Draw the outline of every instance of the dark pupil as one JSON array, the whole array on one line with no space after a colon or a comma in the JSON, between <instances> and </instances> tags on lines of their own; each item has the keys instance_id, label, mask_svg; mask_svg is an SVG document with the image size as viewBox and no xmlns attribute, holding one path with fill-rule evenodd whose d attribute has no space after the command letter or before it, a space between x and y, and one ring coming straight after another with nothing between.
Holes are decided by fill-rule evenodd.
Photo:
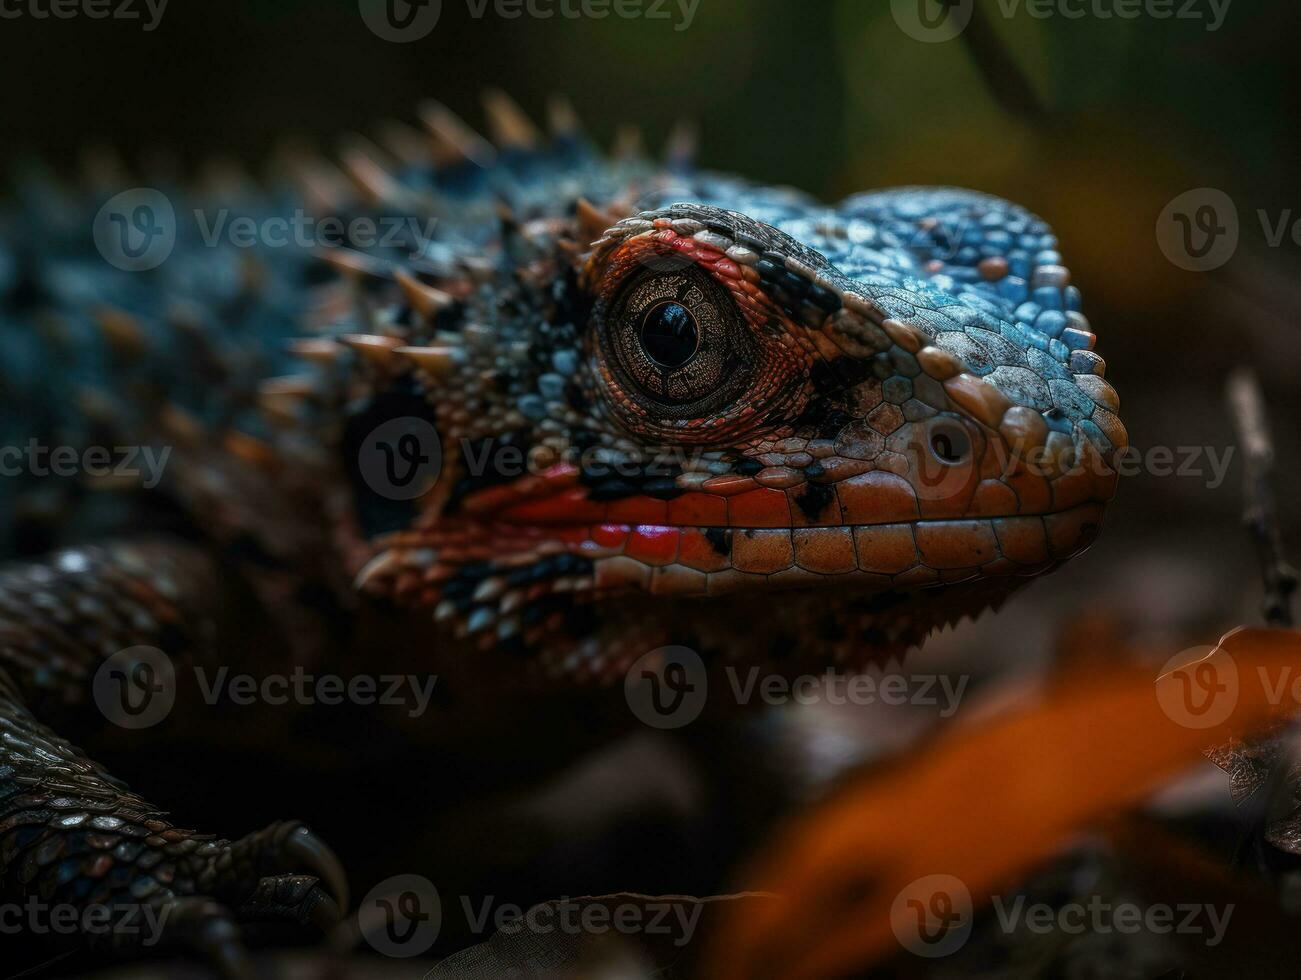
<instances>
[{"instance_id":1,"label":"dark pupil","mask_svg":"<svg viewBox=\"0 0 1301 980\"><path fill-rule=\"evenodd\" d=\"M640 333L640 341L645 352L658 365L668 368L679 368L691 359L697 351L699 340L699 332L694 316L680 303L669 301L657 305L646 314Z\"/></svg>"}]
</instances>

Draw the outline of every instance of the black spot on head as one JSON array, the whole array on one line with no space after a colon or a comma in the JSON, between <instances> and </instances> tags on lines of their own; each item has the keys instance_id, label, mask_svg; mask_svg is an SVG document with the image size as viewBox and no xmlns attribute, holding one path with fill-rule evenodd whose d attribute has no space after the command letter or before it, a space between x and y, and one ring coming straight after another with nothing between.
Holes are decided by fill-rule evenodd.
<instances>
[{"instance_id":1,"label":"black spot on head","mask_svg":"<svg viewBox=\"0 0 1301 980\"><path fill-rule=\"evenodd\" d=\"M819 484L811 483L806 485L804 491L796 497L796 503L808 521L816 521L836 496L835 489L825 484ZM809 467L805 469L808 476L808 470L813 468Z\"/></svg>"},{"instance_id":2,"label":"black spot on head","mask_svg":"<svg viewBox=\"0 0 1301 980\"><path fill-rule=\"evenodd\" d=\"M633 483L619 478L610 478L593 483L588 492L589 499L599 502L606 502L622 499L636 494L637 490Z\"/></svg>"},{"instance_id":3,"label":"black spot on head","mask_svg":"<svg viewBox=\"0 0 1301 980\"><path fill-rule=\"evenodd\" d=\"M872 360L847 356L841 356L830 360L818 359L810 369L810 379L819 392L832 393L856 386L873 375Z\"/></svg>"},{"instance_id":4,"label":"black spot on head","mask_svg":"<svg viewBox=\"0 0 1301 980\"><path fill-rule=\"evenodd\" d=\"M681 472L680 467L666 465L661 462L652 461L638 469L629 464L606 466L601 463L580 471L580 483L589 488L588 497L596 501L610 501L635 496L646 496L662 500L671 500L686 492L677 486L676 479Z\"/></svg>"},{"instance_id":5,"label":"black spot on head","mask_svg":"<svg viewBox=\"0 0 1301 980\"><path fill-rule=\"evenodd\" d=\"M845 412L837 409L831 409L825 416L818 425L818 437L825 439L833 439L853 420L852 416Z\"/></svg>"},{"instance_id":6,"label":"black spot on head","mask_svg":"<svg viewBox=\"0 0 1301 980\"><path fill-rule=\"evenodd\" d=\"M706 539L718 554L725 557L730 557L732 542L732 529L712 527L704 530Z\"/></svg>"},{"instance_id":7,"label":"black spot on head","mask_svg":"<svg viewBox=\"0 0 1301 980\"><path fill-rule=\"evenodd\" d=\"M797 425L814 429L818 438L834 439L846 425L853 421L853 417L837 405L836 401L828 398L815 399L796 421Z\"/></svg>"}]
</instances>

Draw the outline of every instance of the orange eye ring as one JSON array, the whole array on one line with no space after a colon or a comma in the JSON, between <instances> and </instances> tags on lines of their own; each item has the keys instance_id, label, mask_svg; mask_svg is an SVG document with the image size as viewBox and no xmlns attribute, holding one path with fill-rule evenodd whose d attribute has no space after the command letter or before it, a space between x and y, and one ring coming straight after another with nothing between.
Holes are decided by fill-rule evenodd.
<instances>
[{"instance_id":1,"label":"orange eye ring","mask_svg":"<svg viewBox=\"0 0 1301 980\"><path fill-rule=\"evenodd\" d=\"M641 439L666 443L701 445L733 445L775 417L795 417L807 400L810 382L797 380L815 357L812 347L796 340L802 330L721 252L664 228L638 236L603 255L592 282L594 297L585 344L595 376L595 396L606 404L613 420ZM648 314L670 300L683 306L693 318L699 338L689 356L685 346L673 356L654 357L643 342Z\"/></svg>"},{"instance_id":2,"label":"orange eye ring","mask_svg":"<svg viewBox=\"0 0 1301 980\"><path fill-rule=\"evenodd\" d=\"M703 270L690 266L673 270L648 269L634 273L616 293L612 302L595 310L602 354L627 396L651 414L670 421L698 418L725 408L743 394L760 356L757 341L728 292Z\"/></svg>"}]
</instances>

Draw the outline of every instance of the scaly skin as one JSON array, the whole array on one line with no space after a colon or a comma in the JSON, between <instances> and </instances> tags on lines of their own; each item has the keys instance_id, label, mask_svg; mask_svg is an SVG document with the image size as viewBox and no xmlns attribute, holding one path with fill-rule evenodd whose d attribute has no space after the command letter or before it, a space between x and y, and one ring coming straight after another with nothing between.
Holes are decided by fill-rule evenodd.
<instances>
[{"instance_id":1,"label":"scaly skin","mask_svg":"<svg viewBox=\"0 0 1301 980\"><path fill-rule=\"evenodd\" d=\"M77 903L142 901L191 909L177 935L236 965L236 919L271 916L318 921L346 902L335 864L310 833L284 824L233 845L180 830L45 726L85 715L89 680L102 658L130 644L156 644L175 657L203 658L213 576L257 595L299 664L329 645L333 617L401 606L439 624L439 650L493 673L612 685L635 658L664 643L687 643L710 663L769 662L782 671L828 662L850 670L917 645L936 626L999 604L1014 588L1080 552L1094 539L1117 479L1110 461L1127 440L1093 337L1048 227L1015 205L964 190L910 189L859 195L828 209L795 192L691 171L680 141L662 170L633 155L599 160L561 108L547 149L511 102L490 99L497 151L436 105L424 113L434 142L429 158L397 139L405 164L389 174L363 146L344 155L351 186L323 162L299 164L306 202L327 215L436 215L432 245L261 254L197 245L182 227L175 255L154 272L130 278L88 260L74 227L37 244L21 240L49 193L32 190L11 229L5 343L30 346L38 332L62 352L13 382L32 405L41 384L79 376L78 411L51 404L4 431L173 447L161 492L186 543L123 544L59 554L10 571L0 582L0 857L4 895L58 897ZM442 474L409 500L376 477L371 433L392 420L426 420L440 437ZM306 371L261 381L294 324ZM296 198L238 188L242 212L274 215ZM41 536L40 509L14 491L20 541ZM171 189L180 215L211 199ZM76 297L56 288L71 268L86 278Z\"/></svg>"}]
</instances>

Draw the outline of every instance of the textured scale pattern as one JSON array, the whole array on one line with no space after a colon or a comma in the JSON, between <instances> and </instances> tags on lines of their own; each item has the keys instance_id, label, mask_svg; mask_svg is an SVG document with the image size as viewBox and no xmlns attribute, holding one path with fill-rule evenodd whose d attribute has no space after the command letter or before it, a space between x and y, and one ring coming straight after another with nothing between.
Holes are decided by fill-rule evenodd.
<instances>
[{"instance_id":1,"label":"textured scale pattern","mask_svg":"<svg viewBox=\"0 0 1301 980\"><path fill-rule=\"evenodd\" d=\"M179 215L173 254L154 271L116 271L89 244L91 218L110 195L143 182L103 168L78 188L33 172L0 214L0 435L4 444L142 447L170 454L156 489L131 478L56 480L21 473L0 483L11 551L29 560L0 573L0 879L5 894L62 894L77 902L142 900L181 909L177 937L230 961L240 918L319 920L346 903L336 865L309 831L285 823L233 844L180 830L53 732L52 724L84 732L90 679L102 659L131 644L157 645L173 657L204 657L219 591L253 596L280 632L286 663L308 663L347 634L336 626L363 611L436 623L439 651L477 666L484 680L527 671L548 682L617 685L631 662L663 643L686 643L713 664L747 660L786 670L830 662L848 669L902 654L937 627L997 606L1016 588L1084 550L1097 535L1126 435L1082 302L1049 226L1013 203L949 187L862 193L830 207L798 192L694 170L685 132L674 135L665 165L652 164L627 137L608 159L594 149L563 102L553 106L549 139L499 92L487 98L491 143L436 103L421 108L425 132L390 125L381 142L352 139L336 164L298 152L263 184L226 169L195 185L149 177ZM242 247L201 234L217 212L261 221L302 207L318 217L402 222L398 237L375 246L352 240L315 249ZM375 432L416 421L437 435L441 473L415 498L387 491L364 461ZM51 546L114 536L119 543L40 555Z\"/></svg>"}]
</instances>

